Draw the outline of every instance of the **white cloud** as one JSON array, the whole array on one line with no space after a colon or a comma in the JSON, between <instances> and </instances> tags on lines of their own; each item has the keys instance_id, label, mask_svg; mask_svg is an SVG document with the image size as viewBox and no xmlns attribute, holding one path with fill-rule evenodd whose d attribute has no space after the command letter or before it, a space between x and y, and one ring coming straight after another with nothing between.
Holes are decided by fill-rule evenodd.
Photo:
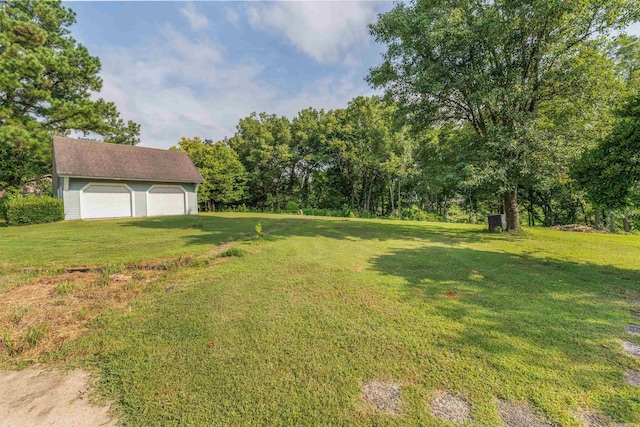
<instances>
[{"instance_id":1,"label":"white cloud","mask_svg":"<svg viewBox=\"0 0 640 427\"><path fill-rule=\"evenodd\" d=\"M235 26L239 26L240 16L235 10L231 8L227 8L226 10L227 20Z\"/></svg>"},{"instance_id":2,"label":"white cloud","mask_svg":"<svg viewBox=\"0 0 640 427\"><path fill-rule=\"evenodd\" d=\"M367 43L369 39L368 24L374 21L376 14L376 2L277 2L273 3L253 5L248 10L248 16L251 26L257 29L265 29L280 32L295 46L301 51L307 54L320 63L343 62L348 50L359 44Z\"/></svg>"},{"instance_id":3,"label":"white cloud","mask_svg":"<svg viewBox=\"0 0 640 427\"><path fill-rule=\"evenodd\" d=\"M202 15L197 12L195 6L192 2L188 2L184 8L180 9L181 14L186 17L193 31L198 31L208 28L209 23L206 17Z\"/></svg>"},{"instance_id":4,"label":"white cloud","mask_svg":"<svg viewBox=\"0 0 640 427\"><path fill-rule=\"evenodd\" d=\"M216 41L201 35L190 38L174 27L168 25L158 29L157 36L146 45L128 48L108 48L101 53L103 88L99 96L115 103L125 120L133 120L141 125L141 145L167 148L176 144L182 136L198 136L215 140L233 135L239 119L255 111L293 116L302 109L311 107L328 109L342 107L352 98L370 91L359 74L334 74L308 83L300 90L277 87L265 81L263 65L255 63L234 63L224 58L224 51Z\"/></svg>"}]
</instances>

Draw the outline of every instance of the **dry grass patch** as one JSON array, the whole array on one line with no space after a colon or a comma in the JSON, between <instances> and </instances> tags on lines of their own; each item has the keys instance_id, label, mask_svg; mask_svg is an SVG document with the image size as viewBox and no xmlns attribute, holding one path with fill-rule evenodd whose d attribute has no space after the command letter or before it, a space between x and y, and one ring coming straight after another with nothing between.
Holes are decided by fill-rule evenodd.
<instances>
[{"instance_id":1,"label":"dry grass patch","mask_svg":"<svg viewBox=\"0 0 640 427\"><path fill-rule=\"evenodd\" d=\"M553 425L528 406L500 400L498 407L499 414L506 427L545 427Z\"/></svg>"},{"instance_id":2,"label":"dry grass patch","mask_svg":"<svg viewBox=\"0 0 640 427\"><path fill-rule=\"evenodd\" d=\"M550 227L551 229L559 231L581 232L586 233L606 233L605 231L599 230L588 226L577 224L572 224L568 225L565 225Z\"/></svg>"},{"instance_id":3,"label":"dry grass patch","mask_svg":"<svg viewBox=\"0 0 640 427\"><path fill-rule=\"evenodd\" d=\"M24 285L12 288L3 293L0 302L0 329L0 360L6 361L10 359L16 362L29 360L56 349L65 343L77 339L87 328L87 323L105 309L122 307L141 294L146 286L158 273L143 270L134 272L130 275L91 271L86 273L76 272L38 278Z\"/></svg>"},{"instance_id":4,"label":"dry grass patch","mask_svg":"<svg viewBox=\"0 0 640 427\"><path fill-rule=\"evenodd\" d=\"M585 410L583 411L577 411L575 415L580 421L584 427L614 427L623 426L623 424L619 424L615 422L605 415L592 411Z\"/></svg>"},{"instance_id":5,"label":"dry grass patch","mask_svg":"<svg viewBox=\"0 0 640 427\"><path fill-rule=\"evenodd\" d=\"M396 415L400 413L399 407L401 396L401 388L398 384L387 382L373 381L362 384L362 399L366 402L371 404L381 411Z\"/></svg>"},{"instance_id":6,"label":"dry grass patch","mask_svg":"<svg viewBox=\"0 0 640 427\"><path fill-rule=\"evenodd\" d=\"M625 376L625 382L631 386L640 387L640 372L633 370L628 370Z\"/></svg>"},{"instance_id":7,"label":"dry grass patch","mask_svg":"<svg viewBox=\"0 0 640 427\"><path fill-rule=\"evenodd\" d=\"M432 400L430 408L432 415L445 421L458 424L462 424L471 420L471 405L466 399L445 391L438 391Z\"/></svg>"}]
</instances>

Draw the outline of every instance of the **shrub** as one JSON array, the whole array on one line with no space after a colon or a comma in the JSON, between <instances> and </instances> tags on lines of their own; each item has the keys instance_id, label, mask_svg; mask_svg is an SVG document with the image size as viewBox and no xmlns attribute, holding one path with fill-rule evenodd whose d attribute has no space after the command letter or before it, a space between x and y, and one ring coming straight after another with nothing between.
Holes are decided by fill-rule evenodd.
<instances>
[{"instance_id":1,"label":"shrub","mask_svg":"<svg viewBox=\"0 0 640 427\"><path fill-rule=\"evenodd\" d=\"M5 218L8 225L23 225L45 223L59 221L64 219L64 209L62 200L57 199L50 197L19 197L17 198L12 198L5 203Z\"/></svg>"},{"instance_id":2,"label":"shrub","mask_svg":"<svg viewBox=\"0 0 640 427\"><path fill-rule=\"evenodd\" d=\"M256 234L256 238L257 240L261 240L263 239L265 235L263 231L261 223L259 223L254 227Z\"/></svg>"},{"instance_id":3,"label":"shrub","mask_svg":"<svg viewBox=\"0 0 640 427\"><path fill-rule=\"evenodd\" d=\"M218 256L220 257L241 257L245 256L246 252L241 248L237 247L233 247L229 248Z\"/></svg>"},{"instance_id":4,"label":"shrub","mask_svg":"<svg viewBox=\"0 0 640 427\"><path fill-rule=\"evenodd\" d=\"M401 209L401 218L404 220L423 221L427 221L427 216L425 212L416 205L411 206L406 208Z\"/></svg>"},{"instance_id":5,"label":"shrub","mask_svg":"<svg viewBox=\"0 0 640 427\"><path fill-rule=\"evenodd\" d=\"M14 199L24 197L20 193L18 189L11 187L6 188L6 193L4 197L0 198L0 217L6 218L6 214L7 206L10 201Z\"/></svg>"},{"instance_id":6,"label":"shrub","mask_svg":"<svg viewBox=\"0 0 640 427\"><path fill-rule=\"evenodd\" d=\"M285 210L290 213L297 213L299 209L299 205L297 202L293 201L289 201L286 205Z\"/></svg>"}]
</instances>

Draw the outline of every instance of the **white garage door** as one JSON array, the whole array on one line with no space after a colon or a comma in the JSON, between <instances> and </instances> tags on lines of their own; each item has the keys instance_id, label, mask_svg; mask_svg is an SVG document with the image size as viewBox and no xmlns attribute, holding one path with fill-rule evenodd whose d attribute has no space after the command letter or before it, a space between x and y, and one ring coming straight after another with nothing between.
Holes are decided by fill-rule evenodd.
<instances>
[{"instance_id":1,"label":"white garage door","mask_svg":"<svg viewBox=\"0 0 640 427\"><path fill-rule=\"evenodd\" d=\"M180 215L185 214L185 194L181 187L175 186L157 186L148 191L148 210L147 215L150 216L173 215Z\"/></svg>"},{"instance_id":2,"label":"white garage door","mask_svg":"<svg viewBox=\"0 0 640 427\"><path fill-rule=\"evenodd\" d=\"M81 201L81 214L82 218L105 218L128 217L132 217L131 205L131 192L127 187L115 185L91 185L82 190Z\"/></svg>"}]
</instances>

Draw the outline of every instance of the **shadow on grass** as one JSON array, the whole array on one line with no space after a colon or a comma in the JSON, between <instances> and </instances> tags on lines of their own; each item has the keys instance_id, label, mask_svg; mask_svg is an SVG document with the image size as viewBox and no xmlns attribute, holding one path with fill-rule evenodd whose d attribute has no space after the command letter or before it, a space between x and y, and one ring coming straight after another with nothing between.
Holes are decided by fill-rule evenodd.
<instances>
[{"instance_id":1,"label":"shadow on grass","mask_svg":"<svg viewBox=\"0 0 640 427\"><path fill-rule=\"evenodd\" d=\"M195 229L202 233L185 237L190 245L219 244L221 239L232 240L255 235L254 226L260 223L271 241L291 236L314 237L318 236L340 240L369 239L384 241L394 239L428 239L449 244L455 244L459 242L474 242L491 239L516 238L503 235L492 234L477 227L473 228L464 225L424 223L420 224L397 221L382 222L378 221L356 221L345 218L292 217L271 215L265 216L248 214L240 216L226 216L222 214L212 215L203 214L196 216L160 217L123 222L121 226L157 229Z\"/></svg>"},{"instance_id":2,"label":"shadow on grass","mask_svg":"<svg viewBox=\"0 0 640 427\"><path fill-rule=\"evenodd\" d=\"M624 329L630 318L623 305L640 296L640 271L589 264L580 264L563 261L456 247L426 246L415 249L403 249L380 255L371 261L372 268L384 275L402 279L401 293L408 302L419 305L427 316L443 317L456 323L455 328L442 334L443 340L438 344L445 351L461 354L486 354L501 378L496 382L520 382L526 386L521 390L511 389L512 396L527 392L526 387L532 380L551 383L560 388L565 386L578 387L585 393L603 388L604 380L617 385L602 408L619 419L640 422L640 393L626 393L621 374L628 368L638 369L638 363L622 353L619 339L634 340Z\"/></svg>"},{"instance_id":3,"label":"shadow on grass","mask_svg":"<svg viewBox=\"0 0 640 427\"><path fill-rule=\"evenodd\" d=\"M401 357L420 381L425 377L437 378L438 387L458 387L463 393L476 387L489 395L515 401L528 400L559 417L565 407L574 405L573 394L595 406L622 420L637 422L640 411L640 393L624 385L622 374L626 368L638 367L638 363L621 352L619 338L634 339L625 335L624 326L630 319L622 301L640 295L640 271L592 264L581 264L528 254L519 255L489 250L492 241L525 239L529 237L490 234L477 227L449 224L412 223L256 215L218 215L154 218L124 222L122 226L169 230L192 229L200 231L183 237L192 245L217 244L224 238L233 240L254 235L254 225L260 222L272 241L297 236L353 241L415 240L420 247L396 249L368 260L371 270L385 278L380 281L376 274L353 280L366 293L370 286L398 285L402 305L398 306L395 293L389 304L376 300L371 306L351 304L341 295L333 301L325 297L321 303L333 321L342 314L338 307L347 301L350 310L342 312L346 320L334 323L336 333L326 333L326 323L305 320L311 338L322 336L328 339L309 352L328 350L327 361L345 353L350 361L362 357L362 365L373 371L375 365L366 353L378 351L372 358ZM268 301L273 293L251 287L248 295ZM191 317L183 326L169 325L190 337L194 330ZM490 243L480 246L487 249L469 249L461 243ZM323 272L331 279L334 273L351 278L350 272ZM169 314L178 309L173 302L165 307ZM262 331L275 326L267 322L256 328ZM252 332L243 330L238 336L239 341ZM277 306L278 315L291 308ZM364 293L358 292L353 298L364 298ZM157 328L155 317L147 320ZM301 345L293 338L291 346Z\"/></svg>"}]
</instances>

